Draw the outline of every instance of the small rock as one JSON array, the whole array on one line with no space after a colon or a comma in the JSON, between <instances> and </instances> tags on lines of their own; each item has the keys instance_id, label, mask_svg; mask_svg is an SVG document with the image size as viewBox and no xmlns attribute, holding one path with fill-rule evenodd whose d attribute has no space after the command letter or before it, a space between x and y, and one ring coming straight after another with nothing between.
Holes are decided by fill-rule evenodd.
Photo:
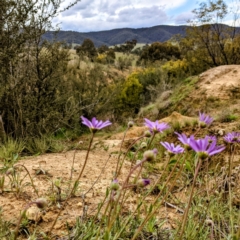
<instances>
[{"instance_id":1,"label":"small rock","mask_svg":"<svg viewBox=\"0 0 240 240\"><path fill-rule=\"evenodd\" d=\"M217 133L219 134L217 135L223 136L225 134L225 130L223 129L219 129Z\"/></svg>"},{"instance_id":2,"label":"small rock","mask_svg":"<svg viewBox=\"0 0 240 240\"><path fill-rule=\"evenodd\" d=\"M42 214L39 208L35 206L31 206L31 207L27 209L26 214L27 219L35 222L39 222L42 218Z\"/></svg>"}]
</instances>

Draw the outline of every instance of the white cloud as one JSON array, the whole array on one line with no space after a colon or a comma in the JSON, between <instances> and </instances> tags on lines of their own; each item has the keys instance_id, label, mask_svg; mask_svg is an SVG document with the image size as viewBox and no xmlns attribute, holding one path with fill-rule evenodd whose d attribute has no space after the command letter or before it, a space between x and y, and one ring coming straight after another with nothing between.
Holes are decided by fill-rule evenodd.
<instances>
[{"instance_id":1,"label":"white cloud","mask_svg":"<svg viewBox=\"0 0 240 240\"><path fill-rule=\"evenodd\" d=\"M189 20L193 18L194 16L195 15L191 12L185 12L180 14L174 18L174 22L176 25L187 24Z\"/></svg>"},{"instance_id":2,"label":"white cloud","mask_svg":"<svg viewBox=\"0 0 240 240\"><path fill-rule=\"evenodd\" d=\"M60 14L54 21L54 23L60 23L61 29L66 30L73 30L83 32L105 30L116 28L130 27L132 28L147 27L164 24L169 24L170 16L167 15L167 11L180 7L188 1L186 0L113 0L81 0L78 4L66 11ZM173 18L179 23L185 20L186 14L183 14ZM66 4L69 0L64 3L66 7Z\"/></svg>"}]
</instances>

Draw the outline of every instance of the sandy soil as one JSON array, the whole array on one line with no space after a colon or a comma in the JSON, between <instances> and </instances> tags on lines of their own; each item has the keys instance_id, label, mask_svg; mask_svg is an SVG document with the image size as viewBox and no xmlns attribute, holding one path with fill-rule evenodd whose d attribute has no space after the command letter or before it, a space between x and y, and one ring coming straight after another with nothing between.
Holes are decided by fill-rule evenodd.
<instances>
[{"instance_id":1,"label":"sandy soil","mask_svg":"<svg viewBox=\"0 0 240 240\"><path fill-rule=\"evenodd\" d=\"M55 230L61 229L67 221L72 226L77 218L83 214L83 200L81 197L84 192L85 196L85 204L88 208L88 212L89 214L96 209L99 202L105 195L106 188L111 182L116 166L117 156L99 148L96 150L91 151L87 165L81 179L81 193L75 194L79 197L72 198L68 203L67 207L62 213L60 219L55 226ZM19 164L26 166L26 167L33 178L34 184L38 190L40 197L47 197L51 206L51 199L53 203L57 196L57 188L52 186L55 181L59 181L61 190L62 192L66 192L69 187L68 183L74 181L70 181L70 176L74 151L70 151L65 153L51 154L47 154L35 157L31 157L20 161ZM0 206L1 204L4 219L16 223L19 216L20 211L26 206L28 202L36 200L37 196L30 184L30 181L27 175L22 184L22 189L19 195L6 192L0 195ZM51 226L50 224L53 220L58 210L56 207L51 207L43 215L41 212L42 223L40 224L43 229L46 229ZM76 151L74 169L73 180L76 179L80 169L83 164L86 155L86 151ZM126 162L122 171L122 175L126 175L131 163ZM21 168L21 179L26 173ZM10 189L10 186L6 183L5 190ZM37 171L42 171L42 174L37 175ZM48 198L52 195L52 199ZM121 180L121 175L119 179Z\"/></svg>"},{"instance_id":2,"label":"sandy soil","mask_svg":"<svg viewBox=\"0 0 240 240\"><path fill-rule=\"evenodd\" d=\"M239 88L240 86L240 65L224 65L226 66L221 66L214 68L211 69L205 72L200 75L200 89L205 90L208 97L216 97L224 99L229 99L232 97L231 92L230 90L234 88Z\"/></svg>"}]
</instances>

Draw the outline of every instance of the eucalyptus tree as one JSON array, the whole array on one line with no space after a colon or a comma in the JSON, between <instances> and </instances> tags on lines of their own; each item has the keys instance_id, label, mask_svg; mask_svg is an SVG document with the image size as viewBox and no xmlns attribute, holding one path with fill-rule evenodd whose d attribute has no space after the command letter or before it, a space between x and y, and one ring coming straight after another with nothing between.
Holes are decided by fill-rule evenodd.
<instances>
[{"instance_id":1,"label":"eucalyptus tree","mask_svg":"<svg viewBox=\"0 0 240 240\"><path fill-rule=\"evenodd\" d=\"M190 64L194 64L197 72L200 72L208 68L217 66L222 65L235 64L239 64L239 57L236 57L237 50L239 47L236 46L238 41L236 41L239 37L239 33L235 27L236 19L233 19L233 23L232 26L224 24L231 11L228 5L222 0L209 1L200 3L199 8L193 9L194 17L190 22L189 20L190 26L187 30L186 38L183 38L180 44L181 50L183 54L188 60ZM237 7L235 11L238 11Z\"/></svg>"},{"instance_id":2,"label":"eucalyptus tree","mask_svg":"<svg viewBox=\"0 0 240 240\"><path fill-rule=\"evenodd\" d=\"M63 75L66 68L66 64L68 57L67 52L61 49L61 44L56 42L44 42L41 37L46 31L55 29L52 23L54 17L76 4L80 0L75 0L66 7L62 9L63 0L0 0L0 82L1 86L0 91L0 105L2 133L10 134L16 137L23 137L29 134L34 135L38 135L56 127L56 122L52 121L49 125L51 117L59 118L60 112L59 105L62 100L58 100L61 86L60 82L63 82Z\"/></svg>"}]
</instances>

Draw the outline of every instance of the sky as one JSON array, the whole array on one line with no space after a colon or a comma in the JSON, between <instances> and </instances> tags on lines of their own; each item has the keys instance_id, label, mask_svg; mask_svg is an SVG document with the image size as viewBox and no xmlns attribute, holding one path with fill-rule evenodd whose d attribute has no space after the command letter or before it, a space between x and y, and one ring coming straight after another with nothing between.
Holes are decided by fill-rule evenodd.
<instances>
[{"instance_id":1,"label":"sky","mask_svg":"<svg viewBox=\"0 0 240 240\"><path fill-rule=\"evenodd\" d=\"M200 3L208 1L209 0L134 0L82 0L68 10L59 14L54 20L54 23L62 30L69 30L81 32L88 32L114 29L119 28L135 28L150 27L158 25L186 25L188 20L190 20L194 16L192 12L193 9L198 8ZM226 0L224 1L231 9L236 4L239 0ZM62 7L66 6L72 0L65 0ZM230 18L225 21L230 25Z\"/></svg>"}]
</instances>

